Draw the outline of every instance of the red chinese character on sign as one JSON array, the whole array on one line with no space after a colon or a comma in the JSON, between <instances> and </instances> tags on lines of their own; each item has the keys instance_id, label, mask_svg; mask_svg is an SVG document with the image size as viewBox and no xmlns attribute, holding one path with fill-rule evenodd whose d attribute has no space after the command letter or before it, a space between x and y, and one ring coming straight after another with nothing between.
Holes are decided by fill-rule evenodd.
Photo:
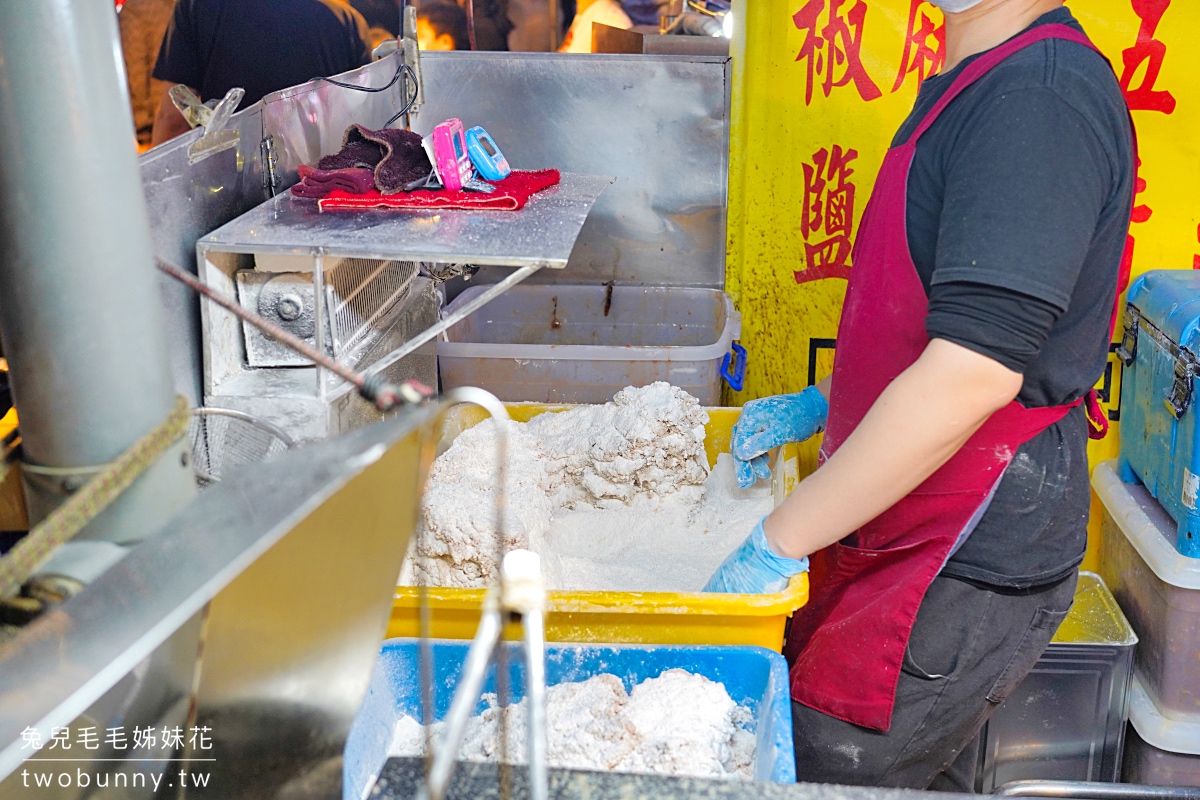
<instances>
[{"instance_id":1,"label":"red chinese character on sign","mask_svg":"<svg viewBox=\"0 0 1200 800\"><path fill-rule=\"evenodd\" d=\"M859 155L856 150L834 145L830 149L822 148L813 155L812 163L802 164L805 186L800 230L804 239L805 269L793 272L796 283L805 283L828 278L848 279L850 270L851 240L853 229L855 186L849 179L854 173L849 164Z\"/></svg>"},{"instance_id":2,"label":"red chinese character on sign","mask_svg":"<svg viewBox=\"0 0 1200 800\"><path fill-rule=\"evenodd\" d=\"M804 199L800 226L803 238L807 240L813 231L820 231L824 217L825 185L824 173L828 158L828 151L824 147L813 155L813 164L805 163L801 165L805 183Z\"/></svg>"},{"instance_id":3,"label":"red chinese character on sign","mask_svg":"<svg viewBox=\"0 0 1200 800\"><path fill-rule=\"evenodd\" d=\"M1193 270L1200 270L1200 254L1196 254L1193 258ZM1200 243L1200 225L1198 225L1197 230L1197 242Z\"/></svg>"},{"instance_id":4,"label":"red chinese character on sign","mask_svg":"<svg viewBox=\"0 0 1200 800\"><path fill-rule=\"evenodd\" d=\"M864 0L858 0L844 16L841 8L848 0L808 0L802 8L793 15L793 22L797 29L805 32L805 38L795 61L807 61L805 104L811 103L816 78L821 76L823 93L827 98L834 89L853 83L861 98L868 101L881 97L882 93L867 73L861 59L861 46L867 6ZM825 25L820 27L820 17L828 2L828 12Z\"/></svg>"},{"instance_id":5,"label":"red chinese character on sign","mask_svg":"<svg viewBox=\"0 0 1200 800\"><path fill-rule=\"evenodd\" d=\"M824 70L824 57L821 47L825 42L817 35L818 18L820 13L824 8L824 0L809 0L793 17L793 22L796 27L805 32L805 39L795 60L806 60L807 76L805 99L806 106L811 103L815 76Z\"/></svg>"},{"instance_id":6,"label":"red chinese character on sign","mask_svg":"<svg viewBox=\"0 0 1200 800\"><path fill-rule=\"evenodd\" d=\"M1148 206L1144 205L1135 205L1132 210L1131 221L1134 223L1140 223L1148 221L1153 214L1153 210ZM1139 195L1147 189L1147 182L1140 175L1141 160L1139 157L1136 162L1135 183L1135 191L1134 195L1136 204L1138 194Z\"/></svg>"},{"instance_id":7,"label":"red chinese character on sign","mask_svg":"<svg viewBox=\"0 0 1200 800\"><path fill-rule=\"evenodd\" d=\"M908 24L901 64L891 92L897 92L909 74L917 72L918 86L927 76L937 73L945 62L945 24L938 25L920 8L926 0L911 0L908 18ZM931 48L930 37L934 40Z\"/></svg>"},{"instance_id":8,"label":"red chinese character on sign","mask_svg":"<svg viewBox=\"0 0 1200 800\"><path fill-rule=\"evenodd\" d=\"M834 145L829 162L828 174L829 180L837 182L827 192L825 223L826 233L844 235L848 239L852 232L855 186L849 182L849 177L855 173L848 165L858 156L857 151L851 149L844 151L840 145Z\"/></svg>"},{"instance_id":9,"label":"red chinese character on sign","mask_svg":"<svg viewBox=\"0 0 1200 800\"><path fill-rule=\"evenodd\" d=\"M1155 90L1154 85L1160 73L1166 53L1166 47L1164 43L1154 38L1159 23L1172 0L1132 0L1132 8L1141 21L1135 45L1122 51L1123 70L1120 79L1120 84L1130 109L1155 111L1170 115L1175 110L1176 100L1169 91ZM1144 63L1146 67L1140 84L1135 88L1131 88L1134 77Z\"/></svg>"}]
</instances>

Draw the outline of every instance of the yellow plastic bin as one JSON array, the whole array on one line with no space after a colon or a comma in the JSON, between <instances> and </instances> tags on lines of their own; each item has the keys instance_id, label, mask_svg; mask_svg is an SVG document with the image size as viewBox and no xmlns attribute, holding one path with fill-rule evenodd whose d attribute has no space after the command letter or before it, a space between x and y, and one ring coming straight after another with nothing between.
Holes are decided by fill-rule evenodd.
<instances>
[{"instance_id":1,"label":"yellow plastic bin","mask_svg":"<svg viewBox=\"0 0 1200 800\"><path fill-rule=\"evenodd\" d=\"M546 640L556 642L663 644L755 645L781 651L786 618L808 601L808 575L796 575L784 591L765 595L742 595L665 592L588 592L550 591L546 627ZM448 639L471 639L476 632L484 590L432 587L425 590L431 610L431 637ZM417 587L397 586L387 637L418 637L420 591ZM706 449L710 466L714 466L719 453L728 451L732 428L741 410L736 408L708 408L709 422L706 427ZM487 418L486 411L470 406L460 406L446 416L441 433L440 450L444 450L458 434ZM796 450L785 447L776 459L773 471L777 502L793 487L799 474ZM572 406L521 403L507 405L511 417L524 422L541 413L564 411Z\"/></svg>"}]
</instances>

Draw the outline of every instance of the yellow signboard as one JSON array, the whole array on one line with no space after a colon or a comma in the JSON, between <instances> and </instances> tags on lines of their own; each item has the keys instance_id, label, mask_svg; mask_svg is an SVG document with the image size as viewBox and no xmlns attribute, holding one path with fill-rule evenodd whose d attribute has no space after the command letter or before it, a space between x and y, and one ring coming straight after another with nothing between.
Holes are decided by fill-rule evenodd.
<instances>
[{"instance_id":1,"label":"yellow signboard","mask_svg":"<svg viewBox=\"0 0 1200 800\"><path fill-rule=\"evenodd\" d=\"M853 267L850 250L877 171L895 131L911 109L921 79L940 70L944 55L942 13L924 0L735 0L734 73L727 284L743 315L742 343L750 351L745 390L730 397L735 403L770 394L797 391L829 374L846 278ZM1200 88L1200 48L1187 37L1200 28L1200 6L1180 0L1091 0L1069 4L1090 37L1112 62L1133 113L1140 144L1139 192L1133 221L1133 274L1160 268L1200 269ZM1116 434L1119 424L1120 362L1113 358L1099 387ZM1089 451L1094 464L1116 454L1117 436L1112 434ZM810 467L815 452L812 446L805 449Z\"/></svg>"}]
</instances>

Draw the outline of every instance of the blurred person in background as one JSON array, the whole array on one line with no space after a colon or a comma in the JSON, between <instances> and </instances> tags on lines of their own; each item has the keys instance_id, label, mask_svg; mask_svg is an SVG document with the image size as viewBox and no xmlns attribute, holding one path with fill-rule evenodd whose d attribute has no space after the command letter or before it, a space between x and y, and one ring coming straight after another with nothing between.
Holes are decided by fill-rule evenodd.
<instances>
[{"instance_id":1,"label":"blurred person in background","mask_svg":"<svg viewBox=\"0 0 1200 800\"><path fill-rule=\"evenodd\" d=\"M510 49L509 37L514 25L509 16L510 8L509 0L473 0L475 30L476 50L487 51L505 51ZM466 11L466 0L459 0L458 5ZM459 49L471 49L467 47Z\"/></svg>"},{"instance_id":2,"label":"blurred person in background","mask_svg":"<svg viewBox=\"0 0 1200 800\"><path fill-rule=\"evenodd\" d=\"M542 52L550 50L549 0L507 0L507 16L511 23L511 29L507 36L508 49L513 51L534 52Z\"/></svg>"},{"instance_id":3,"label":"blurred person in background","mask_svg":"<svg viewBox=\"0 0 1200 800\"><path fill-rule=\"evenodd\" d=\"M267 94L320 77L330 76L363 66L371 61L368 27L362 15L341 0L178 0L152 75L168 86L181 83L192 89L202 101L219 100L234 86L246 89L240 108L248 107ZM189 126L163 89L153 127L152 144L158 144L188 131Z\"/></svg>"},{"instance_id":4,"label":"blurred person in background","mask_svg":"<svg viewBox=\"0 0 1200 800\"><path fill-rule=\"evenodd\" d=\"M139 151L150 146L153 125L159 102L167 87L166 83L151 77L166 30L172 17L176 0L127 0L119 11L118 18L122 49Z\"/></svg>"},{"instance_id":5,"label":"blurred person in background","mask_svg":"<svg viewBox=\"0 0 1200 800\"><path fill-rule=\"evenodd\" d=\"M592 28L594 22L622 29L632 28L634 23L626 12L621 3L616 0L578 0L576 14L559 49L562 53L592 53Z\"/></svg>"},{"instance_id":6,"label":"blurred person in background","mask_svg":"<svg viewBox=\"0 0 1200 800\"><path fill-rule=\"evenodd\" d=\"M466 12L456 4L447 0L423 3L417 13L417 36L420 49L424 51L437 51L470 50L468 37Z\"/></svg>"},{"instance_id":7,"label":"blurred person in background","mask_svg":"<svg viewBox=\"0 0 1200 800\"><path fill-rule=\"evenodd\" d=\"M350 6L361 14L368 26L368 45L372 50L384 41L395 38L399 35L401 6L400 0L349 0Z\"/></svg>"},{"instance_id":8,"label":"blurred person in background","mask_svg":"<svg viewBox=\"0 0 1200 800\"><path fill-rule=\"evenodd\" d=\"M661 15L667 13L671 5L670 0L621 0L621 5L632 21L635 26L659 26Z\"/></svg>"}]
</instances>

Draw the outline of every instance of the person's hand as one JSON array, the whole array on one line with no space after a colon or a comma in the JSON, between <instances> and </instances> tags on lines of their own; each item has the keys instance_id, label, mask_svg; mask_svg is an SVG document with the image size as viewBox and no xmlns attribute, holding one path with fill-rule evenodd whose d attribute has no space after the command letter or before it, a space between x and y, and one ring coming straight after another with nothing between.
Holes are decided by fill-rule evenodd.
<instances>
[{"instance_id":1,"label":"person's hand","mask_svg":"<svg viewBox=\"0 0 1200 800\"><path fill-rule=\"evenodd\" d=\"M828 401L818 389L811 386L799 393L772 396L751 401L744 406L732 433L731 452L734 457L738 484L743 488L751 487L756 480L769 478L771 474L766 452L783 444L805 441L824 428L828 413Z\"/></svg>"},{"instance_id":2,"label":"person's hand","mask_svg":"<svg viewBox=\"0 0 1200 800\"><path fill-rule=\"evenodd\" d=\"M743 543L728 556L703 588L703 592L754 594L772 593L784 590L792 576L809 570L808 557L798 560L780 556L770 549L761 520Z\"/></svg>"}]
</instances>

